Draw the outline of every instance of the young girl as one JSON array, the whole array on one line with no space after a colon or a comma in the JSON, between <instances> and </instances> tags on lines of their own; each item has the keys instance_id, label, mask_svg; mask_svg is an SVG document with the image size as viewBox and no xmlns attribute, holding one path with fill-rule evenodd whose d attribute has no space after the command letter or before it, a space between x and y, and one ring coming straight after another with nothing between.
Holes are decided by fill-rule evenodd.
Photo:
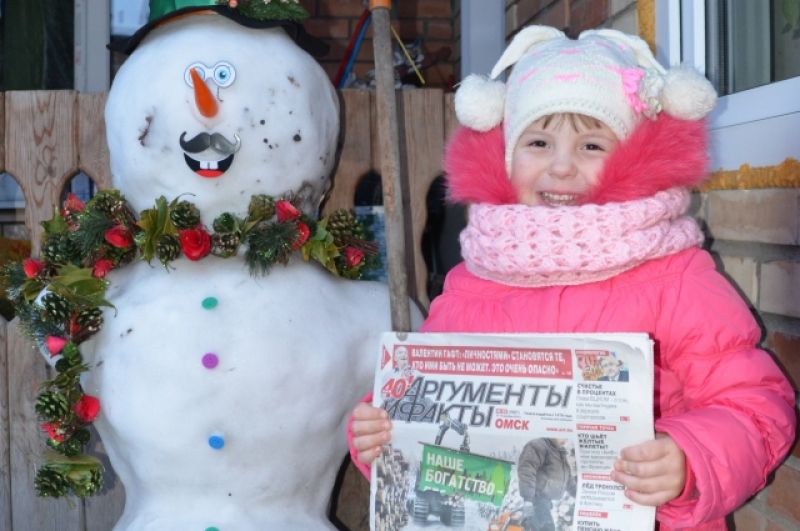
<instances>
[{"instance_id":1,"label":"young girl","mask_svg":"<svg viewBox=\"0 0 800 531\"><path fill-rule=\"evenodd\" d=\"M686 69L663 70L642 40L611 30L585 31L574 41L553 28L529 27L516 36L491 73L493 78L513 66L506 84L470 75L456 94L456 111L462 126L448 145L446 163L451 199L470 204L468 227L460 234L464 262L448 273L443 294L434 301L422 332L648 332L655 341L655 440L624 449L611 470L612 478L624 486L627 497L639 503L656 506L660 529L725 530L724 517L765 485L769 473L780 463L795 436L794 392L768 354L756 347L761 332L747 307L716 269L711 256L699 247L703 237L695 221L684 215L691 200L686 188L703 180L707 160L704 118L714 105L716 94L705 79ZM362 403L353 411L351 453L358 465L370 464L390 440L390 423L385 411Z\"/></svg>"}]
</instances>

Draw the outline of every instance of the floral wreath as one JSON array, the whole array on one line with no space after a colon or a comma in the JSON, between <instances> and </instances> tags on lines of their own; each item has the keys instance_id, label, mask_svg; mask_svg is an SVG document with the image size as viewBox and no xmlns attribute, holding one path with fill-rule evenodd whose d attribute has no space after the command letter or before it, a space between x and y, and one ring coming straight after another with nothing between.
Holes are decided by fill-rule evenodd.
<instances>
[{"instance_id":1,"label":"floral wreath","mask_svg":"<svg viewBox=\"0 0 800 531\"><path fill-rule=\"evenodd\" d=\"M138 218L118 190L103 190L85 204L71 193L51 220L42 223L44 230L41 259L30 258L4 266L1 278L25 333L55 358L56 377L44 382L35 402L35 411L42 421L41 428L48 435L45 462L37 471L34 483L38 496L59 497L71 492L80 497L92 496L103 487L103 467L99 459L82 453L90 438L89 426L99 414L100 404L97 398L84 393L80 385L80 375L88 370L78 346L100 330L103 324L102 307L114 307L105 298L108 282L105 277L109 271L132 262L138 257L150 263L155 257L168 271L172 268L170 264L182 255L193 262L212 256L228 258L238 254L240 247L246 246L245 259L252 275L267 274L276 263L286 265L292 255L299 254L306 261L315 260L335 275L351 279L359 279L363 271L378 266L377 246L364 238L364 229L351 211L341 209L318 221L302 213L291 196L277 199L267 195L252 195L245 218L226 212L214 219L211 232L200 223L200 212L194 204L179 197L170 202L162 196L157 199L153 208L142 211Z\"/></svg>"}]
</instances>

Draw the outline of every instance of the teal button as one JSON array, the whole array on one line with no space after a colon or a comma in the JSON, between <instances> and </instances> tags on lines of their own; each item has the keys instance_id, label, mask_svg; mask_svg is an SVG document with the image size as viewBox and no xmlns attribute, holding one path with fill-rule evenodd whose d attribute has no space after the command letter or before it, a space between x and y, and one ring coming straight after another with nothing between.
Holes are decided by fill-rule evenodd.
<instances>
[{"instance_id":1,"label":"teal button","mask_svg":"<svg viewBox=\"0 0 800 531\"><path fill-rule=\"evenodd\" d=\"M213 309L214 308L218 305L218 299L215 297L206 297L201 303L203 308L209 310Z\"/></svg>"},{"instance_id":2,"label":"teal button","mask_svg":"<svg viewBox=\"0 0 800 531\"><path fill-rule=\"evenodd\" d=\"M215 527L209 527L204 530L206 531L219 531L219 528Z\"/></svg>"}]
</instances>

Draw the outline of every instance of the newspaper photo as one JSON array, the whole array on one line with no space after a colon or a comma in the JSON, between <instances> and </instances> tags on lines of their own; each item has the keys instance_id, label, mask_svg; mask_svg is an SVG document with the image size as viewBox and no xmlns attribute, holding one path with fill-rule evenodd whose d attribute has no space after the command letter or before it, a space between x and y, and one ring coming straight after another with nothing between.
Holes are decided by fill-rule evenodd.
<instances>
[{"instance_id":1,"label":"newspaper photo","mask_svg":"<svg viewBox=\"0 0 800 531\"><path fill-rule=\"evenodd\" d=\"M653 439L653 343L647 334L432 334L390 332L383 335L375 382L373 404L386 410L392 420L392 440L372 466L370 525L374 531L412 530L521 531L556 530L602 531L653 530L656 509L637 504L625 497L623 487L610 479L613 463L623 448Z\"/></svg>"}]
</instances>

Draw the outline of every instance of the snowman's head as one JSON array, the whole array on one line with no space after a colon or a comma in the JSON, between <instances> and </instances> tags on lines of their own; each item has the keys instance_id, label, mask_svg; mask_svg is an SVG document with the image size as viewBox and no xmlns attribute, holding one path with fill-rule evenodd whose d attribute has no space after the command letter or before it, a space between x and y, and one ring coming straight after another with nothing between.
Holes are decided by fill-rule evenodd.
<instances>
[{"instance_id":1,"label":"snowman's head","mask_svg":"<svg viewBox=\"0 0 800 531\"><path fill-rule=\"evenodd\" d=\"M119 70L109 93L105 114L113 183L138 211L151 206L160 194L170 199L185 193L198 206L206 224L223 211L245 212L251 194L298 194L307 213L313 215L328 184L335 157L339 126L339 107L336 93L323 69L280 28L250 29L219 15L211 13L184 16L152 30Z\"/></svg>"}]
</instances>

